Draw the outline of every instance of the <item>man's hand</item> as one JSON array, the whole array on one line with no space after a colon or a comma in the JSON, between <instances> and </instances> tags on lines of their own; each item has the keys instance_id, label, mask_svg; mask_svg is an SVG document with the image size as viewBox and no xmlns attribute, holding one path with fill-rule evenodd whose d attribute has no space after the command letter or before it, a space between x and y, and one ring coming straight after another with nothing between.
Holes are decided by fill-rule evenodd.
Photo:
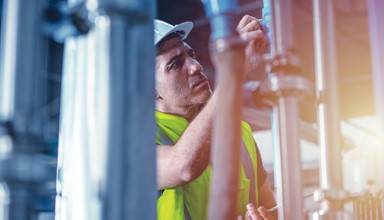
<instances>
[{"instance_id":1,"label":"man's hand","mask_svg":"<svg viewBox=\"0 0 384 220\"><path fill-rule=\"evenodd\" d=\"M253 56L258 53L262 53L266 52L267 46L267 40L265 35L261 29L261 19L258 19L249 15L245 15L240 21L236 29L242 39L248 43L245 50L246 61L245 66L247 68L252 68L251 66L251 62L252 56Z\"/></svg>"},{"instance_id":2,"label":"man's hand","mask_svg":"<svg viewBox=\"0 0 384 220\"><path fill-rule=\"evenodd\" d=\"M256 207L251 203L250 202L247 206L247 210L245 214L245 218L244 220L276 220L276 217L272 214L264 207L260 206L257 210ZM238 219L236 220L243 220L243 219L242 216L238 216Z\"/></svg>"}]
</instances>

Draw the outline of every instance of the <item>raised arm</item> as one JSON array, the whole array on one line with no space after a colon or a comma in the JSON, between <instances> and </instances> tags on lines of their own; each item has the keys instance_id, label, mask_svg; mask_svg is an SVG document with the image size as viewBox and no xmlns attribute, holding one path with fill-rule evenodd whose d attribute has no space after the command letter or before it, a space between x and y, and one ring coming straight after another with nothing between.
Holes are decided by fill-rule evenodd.
<instances>
[{"instance_id":1,"label":"raised arm","mask_svg":"<svg viewBox=\"0 0 384 220\"><path fill-rule=\"evenodd\" d=\"M209 163L210 157L211 131L214 106L216 99L215 92L207 104L190 124L185 131L176 144L172 146L167 145L157 146L157 171L158 187L159 189L170 188L186 184L199 176L204 170Z\"/></svg>"}]
</instances>

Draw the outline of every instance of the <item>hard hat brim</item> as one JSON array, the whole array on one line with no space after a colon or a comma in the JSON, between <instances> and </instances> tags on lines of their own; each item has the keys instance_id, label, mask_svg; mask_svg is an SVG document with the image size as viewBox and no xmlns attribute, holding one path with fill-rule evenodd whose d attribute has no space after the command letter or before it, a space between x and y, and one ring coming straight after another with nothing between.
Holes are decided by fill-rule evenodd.
<instances>
[{"instance_id":1,"label":"hard hat brim","mask_svg":"<svg viewBox=\"0 0 384 220\"><path fill-rule=\"evenodd\" d=\"M155 46L165 38L171 34L174 33L178 34L182 39L182 40L186 39L193 27L193 23L189 21L176 25L165 33L166 34L162 33L163 35L157 39L155 35L154 44Z\"/></svg>"}]
</instances>

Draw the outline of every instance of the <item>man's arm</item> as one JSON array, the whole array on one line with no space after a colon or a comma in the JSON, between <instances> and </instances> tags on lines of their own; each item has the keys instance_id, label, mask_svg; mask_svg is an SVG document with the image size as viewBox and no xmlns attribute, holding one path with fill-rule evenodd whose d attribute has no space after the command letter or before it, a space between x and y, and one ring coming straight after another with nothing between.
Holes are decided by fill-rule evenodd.
<instances>
[{"instance_id":1,"label":"man's arm","mask_svg":"<svg viewBox=\"0 0 384 220\"><path fill-rule=\"evenodd\" d=\"M215 92L214 92L209 102L190 124L176 144L172 146L157 146L157 175L158 187L159 189L170 188L186 184L199 176L204 170L209 163L210 159L211 132L214 106L216 101L217 92ZM257 42L264 41L263 34L260 30L260 27L253 17L246 15L239 23L238 29L237 29L241 37L245 40L250 41L251 48ZM217 86L216 91L221 87L222 81ZM246 51L247 58L250 53Z\"/></svg>"},{"instance_id":2,"label":"man's arm","mask_svg":"<svg viewBox=\"0 0 384 220\"><path fill-rule=\"evenodd\" d=\"M215 91L207 104L190 124L175 145L172 146L168 145L157 146L157 175L158 187L159 189L170 188L186 184L196 178L202 173L209 163L210 159L210 152L212 120L213 117L214 103L216 99L216 93Z\"/></svg>"}]
</instances>

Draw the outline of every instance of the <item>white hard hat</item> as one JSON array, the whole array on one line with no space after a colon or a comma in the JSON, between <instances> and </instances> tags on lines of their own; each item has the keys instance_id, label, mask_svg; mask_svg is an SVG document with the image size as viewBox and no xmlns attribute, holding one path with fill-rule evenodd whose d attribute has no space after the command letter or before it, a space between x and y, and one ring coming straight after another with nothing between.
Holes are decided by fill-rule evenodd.
<instances>
[{"instance_id":1,"label":"white hard hat","mask_svg":"<svg viewBox=\"0 0 384 220\"><path fill-rule=\"evenodd\" d=\"M169 35L173 33L175 33L179 35L182 39L183 41L188 35L193 27L193 23L189 21L185 22L182 23L174 26L161 20L155 19L154 20L154 44L155 46L162 40Z\"/></svg>"}]
</instances>

